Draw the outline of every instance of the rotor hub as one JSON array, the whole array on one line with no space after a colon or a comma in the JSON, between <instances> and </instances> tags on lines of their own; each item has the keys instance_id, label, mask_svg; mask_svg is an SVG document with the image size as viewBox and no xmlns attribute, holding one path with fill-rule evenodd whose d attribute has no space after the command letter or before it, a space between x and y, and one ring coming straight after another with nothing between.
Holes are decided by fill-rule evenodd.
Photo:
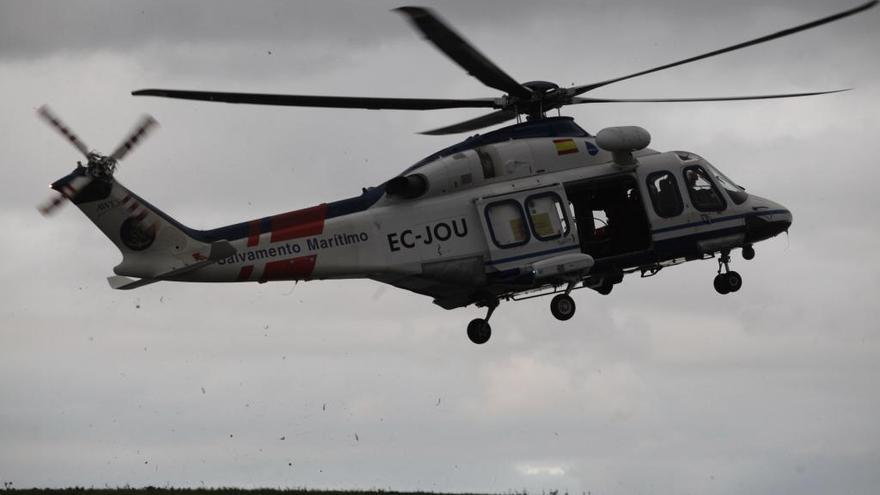
<instances>
[{"instance_id":1,"label":"rotor hub","mask_svg":"<svg viewBox=\"0 0 880 495\"><path fill-rule=\"evenodd\" d=\"M558 89L560 87L555 83L547 81L531 81L521 84L525 87L531 90L536 93L541 94L545 94L551 91Z\"/></svg>"},{"instance_id":2,"label":"rotor hub","mask_svg":"<svg viewBox=\"0 0 880 495\"><path fill-rule=\"evenodd\" d=\"M110 156L102 155L93 151L88 153L88 162L87 164L88 174L97 178L110 178L115 172L117 165L117 160Z\"/></svg>"}]
</instances>

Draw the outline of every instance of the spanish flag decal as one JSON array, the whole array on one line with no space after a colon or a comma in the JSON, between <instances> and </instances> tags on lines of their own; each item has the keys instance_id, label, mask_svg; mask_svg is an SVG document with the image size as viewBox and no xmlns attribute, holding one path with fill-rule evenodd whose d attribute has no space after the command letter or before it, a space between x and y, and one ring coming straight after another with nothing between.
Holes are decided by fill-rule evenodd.
<instances>
[{"instance_id":1,"label":"spanish flag decal","mask_svg":"<svg viewBox=\"0 0 880 495\"><path fill-rule=\"evenodd\" d=\"M558 140L553 140L558 156L576 153L579 151L575 142L573 139L556 139Z\"/></svg>"}]
</instances>

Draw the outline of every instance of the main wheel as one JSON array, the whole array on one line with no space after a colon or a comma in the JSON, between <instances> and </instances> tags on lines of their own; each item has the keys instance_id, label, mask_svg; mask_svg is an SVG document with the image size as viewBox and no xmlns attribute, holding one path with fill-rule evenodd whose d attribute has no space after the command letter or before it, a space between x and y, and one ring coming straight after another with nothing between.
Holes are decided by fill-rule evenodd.
<instances>
[{"instance_id":1,"label":"main wheel","mask_svg":"<svg viewBox=\"0 0 880 495\"><path fill-rule=\"evenodd\" d=\"M745 260L752 260L755 256L755 251L753 247L754 246L749 245L742 247L742 255Z\"/></svg>"},{"instance_id":2,"label":"main wheel","mask_svg":"<svg viewBox=\"0 0 880 495\"><path fill-rule=\"evenodd\" d=\"M475 318L467 325L467 334L469 339L476 344L484 344L491 338L491 327L487 321L481 318Z\"/></svg>"},{"instance_id":3,"label":"main wheel","mask_svg":"<svg viewBox=\"0 0 880 495\"><path fill-rule=\"evenodd\" d=\"M602 295L609 295L612 291L614 285L613 284L608 282L605 282L597 288L595 290Z\"/></svg>"},{"instance_id":4,"label":"main wheel","mask_svg":"<svg viewBox=\"0 0 880 495\"><path fill-rule=\"evenodd\" d=\"M734 271L730 271L725 275L727 287L730 292L735 292L739 290L742 286L742 277L738 273Z\"/></svg>"},{"instance_id":5,"label":"main wheel","mask_svg":"<svg viewBox=\"0 0 880 495\"><path fill-rule=\"evenodd\" d=\"M718 293L723 295L729 293L730 291L727 280L727 274L717 274L713 281L713 284L715 289Z\"/></svg>"},{"instance_id":6,"label":"main wheel","mask_svg":"<svg viewBox=\"0 0 880 495\"><path fill-rule=\"evenodd\" d=\"M551 300L550 308L554 317L562 321L570 319L574 315L576 308L574 300L568 294L559 294Z\"/></svg>"}]
</instances>

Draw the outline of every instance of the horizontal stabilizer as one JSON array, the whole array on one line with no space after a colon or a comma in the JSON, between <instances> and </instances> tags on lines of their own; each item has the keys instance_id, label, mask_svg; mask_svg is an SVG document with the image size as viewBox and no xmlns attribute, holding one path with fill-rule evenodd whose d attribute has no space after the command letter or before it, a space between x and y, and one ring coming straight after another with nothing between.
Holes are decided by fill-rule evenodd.
<instances>
[{"instance_id":1,"label":"horizontal stabilizer","mask_svg":"<svg viewBox=\"0 0 880 495\"><path fill-rule=\"evenodd\" d=\"M134 279L123 276L114 276L108 277L108 282L113 289L124 290L128 290L138 288L156 282L163 280L173 280L177 279L183 275L190 273L215 263L236 253L236 249L226 241L217 241L212 243L208 258L202 261L166 272L150 278Z\"/></svg>"},{"instance_id":2,"label":"horizontal stabilizer","mask_svg":"<svg viewBox=\"0 0 880 495\"><path fill-rule=\"evenodd\" d=\"M159 279L134 279L122 276L112 276L107 279L111 287L111 288L119 290L129 290L141 287L159 281Z\"/></svg>"},{"instance_id":3,"label":"horizontal stabilizer","mask_svg":"<svg viewBox=\"0 0 880 495\"><path fill-rule=\"evenodd\" d=\"M211 246L210 252L208 257L210 261L215 262L233 255L238 251L227 241L215 241Z\"/></svg>"}]
</instances>

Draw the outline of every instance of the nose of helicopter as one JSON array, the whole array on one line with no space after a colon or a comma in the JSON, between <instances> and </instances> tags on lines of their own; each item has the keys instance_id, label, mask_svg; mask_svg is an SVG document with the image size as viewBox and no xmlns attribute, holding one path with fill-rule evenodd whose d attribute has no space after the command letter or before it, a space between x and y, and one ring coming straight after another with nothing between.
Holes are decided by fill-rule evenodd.
<instances>
[{"instance_id":1,"label":"nose of helicopter","mask_svg":"<svg viewBox=\"0 0 880 495\"><path fill-rule=\"evenodd\" d=\"M791 211L780 204L760 197L752 196L752 208L753 214L746 218L747 235L750 242L755 242L771 238L783 232L787 232L792 224L793 217Z\"/></svg>"}]
</instances>

